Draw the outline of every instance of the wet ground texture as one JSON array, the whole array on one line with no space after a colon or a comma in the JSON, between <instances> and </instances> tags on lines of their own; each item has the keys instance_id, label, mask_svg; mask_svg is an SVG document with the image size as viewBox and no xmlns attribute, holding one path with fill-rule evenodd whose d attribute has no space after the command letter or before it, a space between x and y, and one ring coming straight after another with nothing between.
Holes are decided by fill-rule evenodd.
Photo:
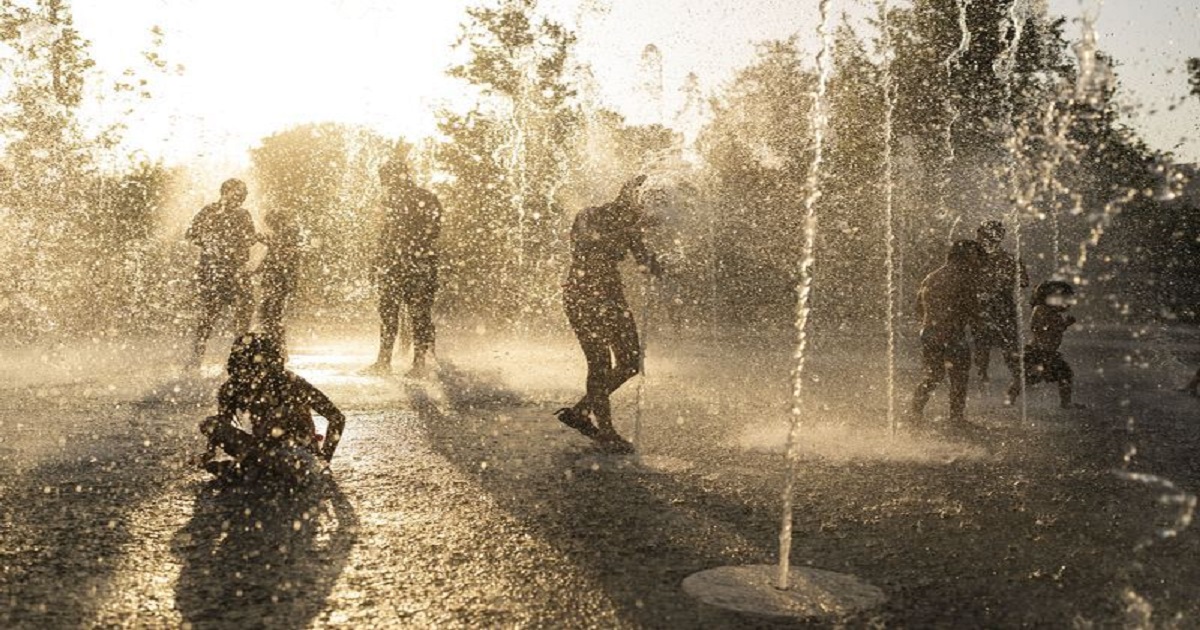
<instances>
[{"instance_id":1,"label":"wet ground texture","mask_svg":"<svg viewBox=\"0 0 1200 630\"><path fill-rule=\"evenodd\" d=\"M584 365L570 342L482 341L465 332L443 343L439 372L428 379L359 376L371 355L370 340L310 339L293 350L292 365L333 397L348 415L348 431L328 477L298 492L222 487L187 462L201 448L195 424L211 410L220 375L215 360L201 377L182 378L152 344L131 364L100 345L85 354L29 350L5 364L0 410L0 628L91 627L768 627L809 626L1122 627L1200 624L1200 572L1196 531L1187 527L1199 475L1200 401L1175 391L1199 363L1191 332L1166 329L1135 341L1124 332L1096 330L1078 336L1063 350L1075 366L1085 410L1061 412L1049 388L1031 389L1026 412L1001 405L1002 378L986 394L973 382L969 432L890 433L876 340L829 340L813 348L796 498L793 563L854 575L884 591L888 601L868 612L807 622L771 620L709 607L684 594L681 584L691 574L715 567L774 563L777 559L789 387L787 335L732 343L696 335L651 348L639 412L636 378L614 399L619 429L638 443L639 456L611 456L554 420L550 412L579 396ZM917 377L917 366L907 354L900 360L900 407ZM938 394L928 407L936 428L946 400Z\"/></svg>"}]
</instances>

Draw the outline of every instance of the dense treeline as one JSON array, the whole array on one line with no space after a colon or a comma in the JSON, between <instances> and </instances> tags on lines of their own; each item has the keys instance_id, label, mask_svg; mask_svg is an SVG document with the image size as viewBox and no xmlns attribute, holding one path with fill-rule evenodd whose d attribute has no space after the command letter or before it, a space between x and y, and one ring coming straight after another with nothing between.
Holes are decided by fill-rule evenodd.
<instances>
[{"instance_id":1,"label":"dense treeline","mask_svg":"<svg viewBox=\"0 0 1200 630\"><path fill-rule=\"evenodd\" d=\"M800 215L813 154L814 65L794 40L762 42L756 59L702 104L694 75L689 79L686 111L657 125L635 126L595 104L590 70L575 56L576 33L541 14L535 0L472 7L456 45L464 60L448 72L474 88L475 102L464 111L438 111L440 138L411 144L360 127L318 122L275 132L251 152L252 209L258 214L282 208L298 214L306 240L299 313L370 319L373 296L370 269L379 191L376 169L392 154L406 156L420 182L440 195L444 208L442 314L499 327L559 326L559 285L567 257L566 232L577 209L609 200L624 179L641 172L651 176L647 202L662 224L649 236L667 258L669 274L659 289L665 313L679 325L789 323L803 242ZM1191 169L1171 167L1170 156L1154 153L1120 122L1113 61L1085 44L1067 45L1062 20L1024 9L1026 2L960 3L951 0L917 0L856 31L850 24L837 25L826 107L830 117L820 183L815 302L821 324L880 323L886 310L885 199L892 200L898 306L905 313L919 278L937 264L949 239L970 237L981 219L1001 217L1018 236L1033 277L1084 278L1092 302L1155 317L1193 316L1200 259L1195 197L1177 195ZM184 182L179 172L122 156L118 128L87 134L78 118L84 99L98 98L87 43L72 25L69 8L60 0L19 3L0 1L0 43L12 59L0 112L0 228L0 316L10 337L32 337L44 333L182 329L189 312L191 251L162 228L164 208ZM893 185L884 185L884 143L891 143ZM699 131L690 128L703 104L707 114ZM890 103L892 127L882 124Z\"/></svg>"}]
</instances>

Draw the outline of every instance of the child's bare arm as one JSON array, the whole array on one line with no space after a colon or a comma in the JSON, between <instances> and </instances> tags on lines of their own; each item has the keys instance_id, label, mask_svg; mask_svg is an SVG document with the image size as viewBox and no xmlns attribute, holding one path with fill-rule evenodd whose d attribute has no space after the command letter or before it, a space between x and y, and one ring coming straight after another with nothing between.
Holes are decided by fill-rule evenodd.
<instances>
[{"instance_id":1,"label":"child's bare arm","mask_svg":"<svg viewBox=\"0 0 1200 630\"><path fill-rule=\"evenodd\" d=\"M328 427L321 454L326 461L331 461L345 427L345 416L325 394L310 384L307 384L309 390L308 397L311 408L328 421Z\"/></svg>"}]
</instances>

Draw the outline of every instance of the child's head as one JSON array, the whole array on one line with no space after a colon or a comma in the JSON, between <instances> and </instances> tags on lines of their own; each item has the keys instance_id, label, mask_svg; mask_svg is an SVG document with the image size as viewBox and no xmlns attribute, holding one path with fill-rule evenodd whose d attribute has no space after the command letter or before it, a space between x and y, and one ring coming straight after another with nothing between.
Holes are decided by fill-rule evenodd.
<instances>
[{"instance_id":1,"label":"child's head","mask_svg":"<svg viewBox=\"0 0 1200 630\"><path fill-rule=\"evenodd\" d=\"M240 179L232 178L223 182L220 187L220 196L222 201L231 207L238 207L244 202L247 197L248 191L246 184Z\"/></svg>"},{"instance_id":2,"label":"child's head","mask_svg":"<svg viewBox=\"0 0 1200 630\"><path fill-rule=\"evenodd\" d=\"M227 363L227 371L231 379L244 380L252 380L283 369L284 361L278 346L272 339L260 333L247 333L238 337L232 347Z\"/></svg>"},{"instance_id":3,"label":"child's head","mask_svg":"<svg viewBox=\"0 0 1200 630\"><path fill-rule=\"evenodd\" d=\"M989 220L983 222L977 230L976 234L978 243L988 252L993 252L998 249L1005 236L1005 228L1002 222L997 220Z\"/></svg>"},{"instance_id":4,"label":"child's head","mask_svg":"<svg viewBox=\"0 0 1200 630\"><path fill-rule=\"evenodd\" d=\"M1066 309L1073 303L1074 289L1071 284L1063 281L1052 280L1044 282L1038 285L1033 293L1031 301L1031 306L1047 306L1060 309Z\"/></svg>"}]
</instances>

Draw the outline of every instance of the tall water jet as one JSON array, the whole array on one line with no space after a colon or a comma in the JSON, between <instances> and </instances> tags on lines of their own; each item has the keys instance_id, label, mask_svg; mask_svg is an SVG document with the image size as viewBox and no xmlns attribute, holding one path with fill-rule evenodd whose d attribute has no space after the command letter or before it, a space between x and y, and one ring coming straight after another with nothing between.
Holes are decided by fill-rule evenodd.
<instances>
[{"instance_id":1,"label":"tall water jet","mask_svg":"<svg viewBox=\"0 0 1200 630\"><path fill-rule=\"evenodd\" d=\"M1004 93L1003 106L1005 110L1003 122L1007 129L1005 143L1008 149L1008 156L1005 169L1012 199L1012 213L1014 244L1013 294L1020 295L1021 291L1022 242L1021 233L1023 210L1028 207L1029 201L1022 192L1018 177L1019 141L1017 127L1014 121L1015 111L1013 83L1018 51L1028 17L1027 0L1012 0L1005 15L1000 20L998 26L1000 41L1005 45L994 63L993 70L1002 82ZM1028 424L1028 414L1024 343L1024 325L1022 311L1019 304L1016 310L1018 362L1018 377L1021 383L1020 398L1022 424Z\"/></svg>"},{"instance_id":2,"label":"tall water jet","mask_svg":"<svg viewBox=\"0 0 1200 630\"><path fill-rule=\"evenodd\" d=\"M646 97L649 107L647 122L651 124L660 125L664 123L663 108L664 87L663 82L663 65L662 54L659 48L652 43L645 46L642 53L639 69L641 80L640 89Z\"/></svg>"},{"instance_id":3,"label":"tall water jet","mask_svg":"<svg viewBox=\"0 0 1200 630\"><path fill-rule=\"evenodd\" d=\"M813 135L813 158L806 178L806 196L804 200L804 237L803 258L800 264L796 309L796 347L793 359L791 425L788 433L786 452L788 472L784 492L777 587L782 590L788 589L792 537L794 489L798 465L800 429L802 424L804 371L808 341L808 322L811 311L811 297L817 229L816 205L821 196L820 184L824 145L828 116L825 110L826 93L831 73L830 56L833 50L832 32L827 24L830 0L821 0L819 7L820 15L818 34L821 44L816 60L818 77L810 115Z\"/></svg>"},{"instance_id":4,"label":"tall water jet","mask_svg":"<svg viewBox=\"0 0 1200 630\"><path fill-rule=\"evenodd\" d=\"M719 567L689 576L683 583L684 590L693 596L712 605L755 614L808 619L841 616L878 605L887 599L882 591L852 576L813 568L791 569L790 562L793 522L793 501L799 457L799 442L803 409L803 385L817 230L816 205L821 196L820 186L824 144L827 125L826 92L831 74L832 35L828 24L830 0L821 0L818 32L821 45L817 58L817 83L812 105L813 158L806 178L807 191L804 201L804 248L799 270L795 324L797 339L792 376L792 405L786 452L787 466L778 566Z\"/></svg>"},{"instance_id":5,"label":"tall water jet","mask_svg":"<svg viewBox=\"0 0 1200 630\"><path fill-rule=\"evenodd\" d=\"M956 159L954 145L954 126L961 117L961 113L952 96L948 96L943 103L947 120L943 130L943 171L938 193L939 215L945 219L950 213L947 197L951 179L950 175ZM967 19L967 13L971 0L956 0L960 38L958 46L946 58L943 63L947 87L949 87L962 56L969 50L972 38ZM954 218L950 220L950 226L947 232L947 246L953 242L956 230L962 218L961 210L954 213Z\"/></svg>"},{"instance_id":6,"label":"tall water jet","mask_svg":"<svg viewBox=\"0 0 1200 630\"><path fill-rule=\"evenodd\" d=\"M893 435L898 428L895 409L896 385L896 320L895 240L893 210L894 191L892 144L895 103L892 76L892 59L894 52L889 21L889 0L883 0L880 7L880 23L883 50L882 61L882 78L884 101L884 133L883 142L884 190L886 282L887 388L887 422Z\"/></svg>"}]
</instances>

